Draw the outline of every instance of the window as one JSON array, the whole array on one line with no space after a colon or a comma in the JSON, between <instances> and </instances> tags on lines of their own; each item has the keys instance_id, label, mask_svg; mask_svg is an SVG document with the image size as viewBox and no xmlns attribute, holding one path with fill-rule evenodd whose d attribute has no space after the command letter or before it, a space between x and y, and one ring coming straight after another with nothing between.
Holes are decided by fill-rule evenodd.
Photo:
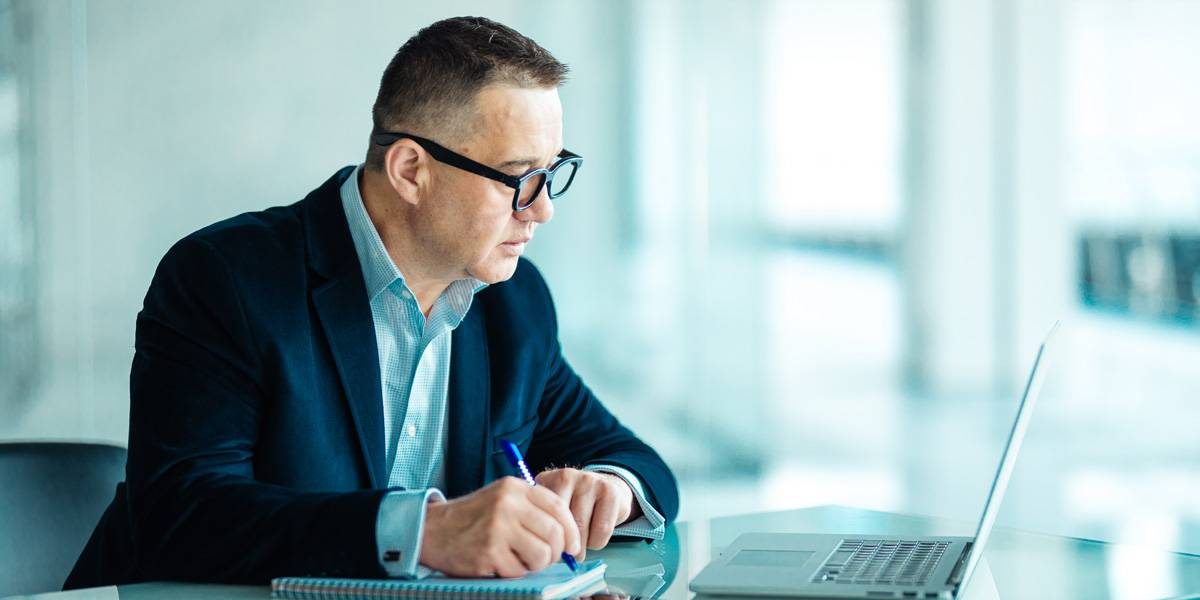
<instances>
[{"instance_id":1,"label":"window","mask_svg":"<svg viewBox=\"0 0 1200 600\"><path fill-rule=\"evenodd\" d=\"M1148 2L1108 1L1071 4L1065 75L1068 197L1080 232L1080 272L1082 301L1087 305L1147 319L1172 321L1193 326L1200 322L1200 121L1194 117L1200 101L1200 47L1194 32L1200 17L1200 5L1184 2Z\"/></svg>"}]
</instances>

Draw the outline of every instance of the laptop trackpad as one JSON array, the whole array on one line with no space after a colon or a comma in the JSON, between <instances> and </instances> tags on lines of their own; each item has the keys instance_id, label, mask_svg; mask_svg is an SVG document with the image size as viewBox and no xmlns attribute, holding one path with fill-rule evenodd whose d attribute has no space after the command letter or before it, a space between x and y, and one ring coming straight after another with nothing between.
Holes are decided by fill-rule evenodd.
<instances>
[{"instance_id":1,"label":"laptop trackpad","mask_svg":"<svg viewBox=\"0 0 1200 600\"><path fill-rule=\"evenodd\" d=\"M812 551L766 550L744 549L737 552L730 560L728 565L732 566L753 567L771 567L798 568L804 565L815 552Z\"/></svg>"}]
</instances>

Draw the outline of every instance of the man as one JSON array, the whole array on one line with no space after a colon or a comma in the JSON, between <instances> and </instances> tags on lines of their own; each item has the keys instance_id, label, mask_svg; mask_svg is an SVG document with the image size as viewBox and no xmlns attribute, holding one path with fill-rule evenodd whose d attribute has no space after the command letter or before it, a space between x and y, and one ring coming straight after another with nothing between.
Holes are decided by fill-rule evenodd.
<instances>
[{"instance_id":1,"label":"man","mask_svg":"<svg viewBox=\"0 0 1200 600\"><path fill-rule=\"evenodd\" d=\"M297 204L242 215L202 229L175 244L158 267L137 322L127 475L66 583L67 588L161 579L262 583L275 576L304 574L352 577L417 576L426 568L461 576L515 576L546 567L566 551L578 556L607 544L613 534L656 538L677 511L677 488L668 466L602 406L562 358L551 295L537 270L519 255L573 180L582 158L563 149L559 86L567 68L534 42L504 25L480 18L454 18L424 28L401 48L383 73L366 164L342 169ZM500 447L502 438L518 443L538 479L535 488L516 478Z\"/></svg>"}]
</instances>

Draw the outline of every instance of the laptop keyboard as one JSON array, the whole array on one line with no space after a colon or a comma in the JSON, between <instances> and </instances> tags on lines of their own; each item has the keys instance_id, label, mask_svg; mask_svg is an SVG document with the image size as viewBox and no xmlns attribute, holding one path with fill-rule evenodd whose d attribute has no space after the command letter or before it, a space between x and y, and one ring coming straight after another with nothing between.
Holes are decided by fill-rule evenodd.
<instances>
[{"instance_id":1,"label":"laptop keyboard","mask_svg":"<svg viewBox=\"0 0 1200 600\"><path fill-rule=\"evenodd\" d=\"M949 542L879 540L861 539L844 539L834 552L818 570L812 581L816 583L862 584L879 585L923 585L937 566L949 546Z\"/></svg>"}]
</instances>

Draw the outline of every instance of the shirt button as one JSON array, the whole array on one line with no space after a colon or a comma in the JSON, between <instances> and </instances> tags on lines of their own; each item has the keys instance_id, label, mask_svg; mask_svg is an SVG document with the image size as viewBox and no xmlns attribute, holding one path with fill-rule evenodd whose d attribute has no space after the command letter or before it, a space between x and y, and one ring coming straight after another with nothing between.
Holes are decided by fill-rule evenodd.
<instances>
[{"instance_id":1,"label":"shirt button","mask_svg":"<svg viewBox=\"0 0 1200 600\"><path fill-rule=\"evenodd\" d=\"M409 425L407 430L409 437L415 437L416 435L416 429L415 425Z\"/></svg>"},{"instance_id":2,"label":"shirt button","mask_svg":"<svg viewBox=\"0 0 1200 600\"><path fill-rule=\"evenodd\" d=\"M412 297L411 293L407 290L403 290L401 294L402 297L407 300L412 298Z\"/></svg>"}]
</instances>

